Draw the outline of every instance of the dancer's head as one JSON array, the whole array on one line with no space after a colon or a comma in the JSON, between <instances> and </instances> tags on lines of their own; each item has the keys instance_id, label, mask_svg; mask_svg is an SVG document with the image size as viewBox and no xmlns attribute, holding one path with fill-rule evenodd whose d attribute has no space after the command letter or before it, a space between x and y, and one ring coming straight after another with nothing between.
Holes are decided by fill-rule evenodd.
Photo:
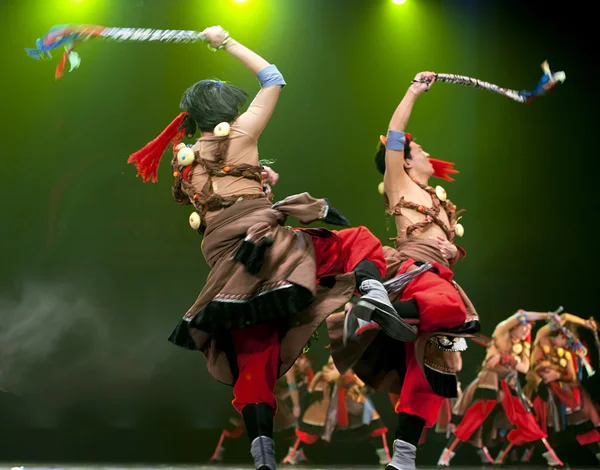
<instances>
[{"instance_id":1,"label":"dancer's head","mask_svg":"<svg viewBox=\"0 0 600 470\"><path fill-rule=\"evenodd\" d=\"M549 337L554 347L561 348L566 348L568 345L568 340L567 336L564 331L560 329L554 331L550 333Z\"/></svg>"},{"instance_id":2,"label":"dancer's head","mask_svg":"<svg viewBox=\"0 0 600 470\"><path fill-rule=\"evenodd\" d=\"M300 373L306 373L311 366L311 362L305 354L301 354L296 361L296 365Z\"/></svg>"},{"instance_id":3,"label":"dancer's head","mask_svg":"<svg viewBox=\"0 0 600 470\"><path fill-rule=\"evenodd\" d=\"M408 176L416 179L420 181L427 181L430 177L434 175L434 168L429 160L430 156L429 153L425 152L422 147L413 140L410 134L406 134L406 141L404 147L404 169ZM375 162L378 170L381 174L385 174L386 166L385 160L386 148L384 143L380 141L377 153L376 152Z\"/></svg>"},{"instance_id":4,"label":"dancer's head","mask_svg":"<svg viewBox=\"0 0 600 470\"><path fill-rule=\"evenodd\" d=\"M521 323L511 329L511 339L522 341L527 339L531 333L532 327L532 323L528 322L524 322L526 323Z\"/></svg>"},{"instance_id":5,"label":"dancer's head","mask_svg":"<svg viewBox=\"0 0 600 470\"><path fill-rule=\"evenodd\" d=\"M197 127L202 131L212 132L217 125L223 122L232 122L239 116L241 106L246 102L248 95L245 91L237 87L219 80L202 80L189 87L184 93L181 100L180 108L191 116Z\"/></svg>"}]
</instances>

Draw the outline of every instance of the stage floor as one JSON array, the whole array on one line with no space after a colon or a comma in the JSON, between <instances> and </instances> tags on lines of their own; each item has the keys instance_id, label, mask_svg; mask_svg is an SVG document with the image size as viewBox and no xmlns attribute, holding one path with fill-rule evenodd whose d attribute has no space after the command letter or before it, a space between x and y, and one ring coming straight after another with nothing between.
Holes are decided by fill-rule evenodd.
<instances>
[{"instance_id":1,"label":"stage floor","mask_svg":"<svg viewBox=\"0 0 600 470\"><path fill-rule=\"evenodd\" d=\"M0 463L0 470L9 470L13 469L24 470L128 470L207 470L211 469L226 470L253 470L253 466L229 466L225 465L217 466L191 466L147 465L68 465L52 464L43 466L41 465L6 464ZM301 470L339 470L343 469L350 470L383 470L382 466L331 466L307 465L303 466L291 467ZM511 466L505 468L518 469L535 469L546 470L548 467L532 466ZM450 470L465 470L480 469L483 467L475 466L452 466ZM418 470L432 470L437 467L419 466ZM584 468L579 469L571 466L570 470L584 470ZM291 468L287 466L280 466L277 468Z\"/></svg>"}]
</instances>

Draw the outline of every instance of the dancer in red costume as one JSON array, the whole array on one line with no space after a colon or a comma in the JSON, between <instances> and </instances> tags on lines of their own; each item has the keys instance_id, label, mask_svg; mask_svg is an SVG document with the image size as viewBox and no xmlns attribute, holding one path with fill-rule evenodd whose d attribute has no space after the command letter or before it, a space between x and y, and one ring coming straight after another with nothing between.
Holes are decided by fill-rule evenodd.
<instances>
[{"instance_id":1,"label":"dancer in red costume","mask_svg":"<svg viewBox=\"0 0 600 470\"><path fill-rule=\"evenodd\" d=\"M184 92L180 105L183 111L159 136L129 158L144 181L156 181L159 161L170 143L174 150L171 166L174 178L172 193L178 204L194 206L195 211L188 217L191 227L203 235L202 251L211 271L201 293L170 336L170 341L182 347L202 352L207 358L209 372L216 380L233 386L233 406L243 417L251 443L251 450L257 470L272 470L276 468L272 435L277 402L274 392L275 382L290 368L320 324L357 292L361 295L359 308L365 316L381 325L385 332L399 340L413 340L417 331L403 322L392 306L382 282L386 264L380 242L364 227L335 231L320 229L291 230L284 225L287 217L294 217L304 224L320 221L337 225L350 224L326 199L316 199L305 193L289 197L275 204L271 202L272 193L265 191L262 166L259 162L257 140L270 120L285 82L277 68L230 37L224 29L217 26L205 30L203 34L212 48L224 50L242 62L258 79L262 87L246 112L240 114L240 108L247 98L246 91L219 80L201 80ZM192 137L198 129L202 136L190 147L179 143L183 137Z\"/></svg>"},{"instance_id":2,"label":"dancer in red costume","mask_svg":"<svg viewBox=\"0 0 600 470\"><path fill-rule=\"evenodd\" d=\"M435 80L433 72L422 72L417 75L391 118L387 137L381 137L376 160L377 168L384 176L382 191L388 214L394 216L397 229L396 249L385 247L387 267L386 286L401 317L419 324L419 336L414 343L400 343L382 333L379 327L354 308L349 314L331 316L328 320L333 357L340 372L352 368L365 383L376 390L396 393L400 390L400 399L396 407L398 418L391 469L408 470L415 468L416 448L424 428L433 426L437 420L444 398L456 398L458 354L467 347L463 337L476 334L479 330L479 318L470 300L454 280L451 267L465 251L454 244L454 238L464 235L464 227L458 222L459 214L442 186L430 186L430 177L437 177L450 181L456 172L452 163L431 159L428 153L405 132L414 105L419 96L430 89Z\"/></svg>"},{"instance_id":3,"label":"dancer in red costume","mask_svg":"<svg viewBox=\"0 0 600 470\"><path fill-rule=\"evenodd\" d=\"M387 430L372 402L363 391L365 384L350 370L341 375L330 356L327 363L315 376L309 386L309 391L313 397L313 401L303 413L296 431L297 439L283 463L293 465L300 463L297 457L302 445L313 445L320 439L328 442L334 439L369 439L375 450L380 464L385 466L390 460L387 442Z\"/></svg>"},{"instance_id":4,"label":"dancer in red costume","mask_svg":"<svg viewBox=\"0 0 600 470\"><path fill-rule=\"evenodd\" d=\"M449 466L461 443L469 442L476 447L483 463L503 463L504 459L513 446L541 440L547 445L546 435L535 422L535 418L525 407L521 400L518 374L528 373L531 344L531 330L533 322L550 319L554 313L547 313L519 311L496 326L481 370L476 378L465 390L453 411L462 418L442 453L437 466ZM508 429L514 428L508 434L508 447L500 452L496 460L492 458L482 439L482 427L493 419L492 439L496 438L497 428Z\"/></svg>"},{"instance_id":5,"label":"dancer in red costume","mask_svg":"<svg viewBox=\"0 0 600 470\"><path fill-rule=\"evenodd\" d=\"M597 332L597 323L592 319L585 319L566 313L552 320L537 332L532 352L531 369L527 376L526 394L532 400L538 421L544 432L549 428L554 431L550 440L554 444L564 440L567 428L572 428L578 444L590 450L600 463L600 418L597 406L592 400L589 394L580 384L585 369L592 373L587 357L587 352L577 336L568 326L582 326ZM544 455L550 467L557 467L561 464L547 451Z\"/></svg>"}]
</instances>

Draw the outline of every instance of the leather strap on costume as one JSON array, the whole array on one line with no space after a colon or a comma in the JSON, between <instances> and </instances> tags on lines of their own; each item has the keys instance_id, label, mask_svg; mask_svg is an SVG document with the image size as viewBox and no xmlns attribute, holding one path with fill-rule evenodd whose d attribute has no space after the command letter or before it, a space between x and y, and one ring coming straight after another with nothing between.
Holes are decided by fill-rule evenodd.
<instances>
[{"instance_id":1,"label":"leather strap on costume","mask_svg":"<svg viewBox=\"0 0 600 470\"><path fill-rule=\"evenodd\" d=\"M406 238L409 238L417 230L425 230L430 224L435 224L443 230L449 241L453 243L455 236L455 228L459 216L465 211L464 209L456 210L456 206L448 199L441 201L437 196L435 189L431 186L425 185L413 178L412 181L425 191L431 195L433 207L428 207L409 201L402 197L395 206L389 209L389 202L386 196L386 215L402 216L402 209L410 209L426 215L423 221L407 226L406 233ZM458 251L457 256L449 264L455 264L461 256L466 256L466 250L456 244ZM449 221L449 227L439 215L443 208ZM401 243L405 241L404 237L400 236L395 239L391 239Z\"/></svg>"},{"instance_id":2,"label":"leather strap on costume","mask_svg":"<svg viewBox=\"0 0 600 470\"><path fill-rule=\"evenodd\" d=\"M191 195L186 191L192 203L200 215L204 222L206 213L215 211L229 207L239 201L266 198L272 200L273 196L272 192L259 194L240 194L232 196L222 196L215 193L213 186L213 179L228 176L239 177L262 182L261 171L262 173L262 166L255 166L247 164L233 165L228 165L224 163L224 155L218 152L216 161L208 160L200 157L200 153L196 150L195 155L195 160L190 170L185 173L184 179L190 183L196 166L200 165L206 170L208 178L206 183L200 192ZM203 221L200 231L203 233L206 227Z\"/></svg>"}]
</instances>

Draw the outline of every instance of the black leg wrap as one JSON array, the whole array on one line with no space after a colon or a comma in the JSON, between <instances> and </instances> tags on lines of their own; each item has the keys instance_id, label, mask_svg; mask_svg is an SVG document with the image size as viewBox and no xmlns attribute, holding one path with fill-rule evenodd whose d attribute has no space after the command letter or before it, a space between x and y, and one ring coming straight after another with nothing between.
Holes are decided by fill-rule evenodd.
<instances>
[{"instance_id":1,"label":"black leg wrap","mask_svg":"<svg viewBox=\"0 0 600 470\"><path fill-rule=\"evenodd\" d=\"M245 265L248 272L252 274L258 273L264 264L265 250L273 245L273 239L269 237L263 237L257 245L248 240L244 240L234 255L235 260Z\"/></svg>"},{"instance_id":2,"label":"black leg wrap","mask_svg":"<svg viewBox=\"0 0 600 470\"><path fill-rule=\"evenodd\" d=\"M415 299L408 299L410 300L403 301L399 300L392 303L393 307L398 313L401 318L406 319L420 319L420 314L417 303Z\"/></svg>"},{"instance_id":3,"label":"black leg wrap","mask_svg":"<svg viewBox=\"0 0 600 470\"><path fill-rule=\"evenodd\" d=\"M322 220L326 223L339 226L344 226L348 227L351 226L349 221L340 211L336 209L332 206L327 198L325 198L328 208L326 216Z\"/></svg>"},{"instance_id":4,"label":"black leg wrap","mask_svg":"<svg viewBox=\"0 0 600 470\"><path fill-rule=\"evenodd\" d=\"M381 282L382 278L378 268L376 264L369 260L365 259L360 262L353 270L356 280L356 286L358 290L363 281L368 280L376 280Z\"/></svg>"},{"instance_id":5,"label":"black leg wrap","mask_svg":"<svg viewBox=\"0 0 600 470\"><path fill-rule=\"evenodd\" d=\"M458 395L458 382L455 374L447 374L439 372L425 365L424 370L427 381L435 394L447 398L456 398Z\"/></svg>"},{"instance_id":6,"label":"black leg wrap","mask_svg":"<svg viewBox=\"0 0 600 470\"><path fill-rule=\"evenodd\" d=\"M263 402L258 404L246 405L242 410L244 421L250 442L254 441L257 437L262 436L272 438L273 434L273 408Z\"/></svg>"},{"instance_id":7,"label":"black leg wrap","mask_svg":"<svg viewBox=\"0 0 600 470\"><path fill-rule=\"evenodd\" d=\"M404 413L398 413L398 422L395 434L395 438L416 446L417 446L425 425L425 420L417 416Z\"/></svg>"}]
</instances>

